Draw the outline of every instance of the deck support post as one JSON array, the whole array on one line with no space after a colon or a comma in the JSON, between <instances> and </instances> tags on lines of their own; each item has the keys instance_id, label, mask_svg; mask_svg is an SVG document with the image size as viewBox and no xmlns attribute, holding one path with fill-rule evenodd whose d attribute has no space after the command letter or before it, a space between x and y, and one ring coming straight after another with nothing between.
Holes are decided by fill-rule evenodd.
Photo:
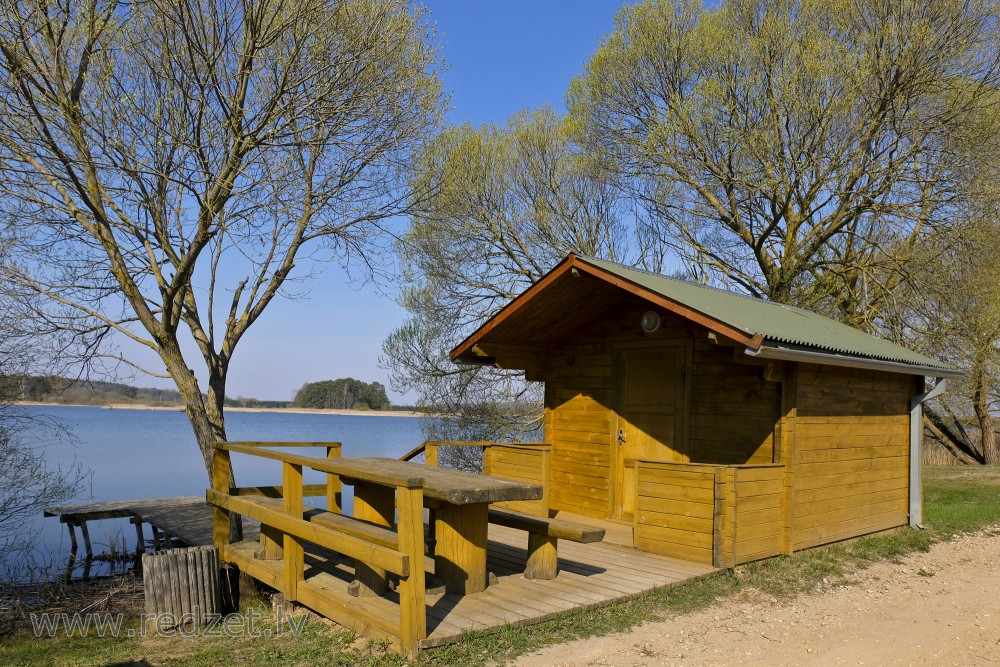
<instances>
[{"instance_id":1,"label":"deck support post","mask_svg":"<svg viewBox=\"0 0 1000 667\"><path fill-rule=\"evenodd\" d=\"M135 515L130 521L135 526L137 541L136 554L140 555L145 553L145 545L143 529L143 522L141 518Z\"/></svg>"},{"instance_id":2,"label":"deck support post","mask_svg":"<svg viewBox=\"0 0 1000 667\"><path fill-rule=\"evenodd\" d=\"M77 554L78 550L78 543L75 530L75 525L71 522L67 522L66 525L69 533L71 544L71 557L75 558Z\"/></svg>"},{"instance_id":3,"label":"deck support post","mask_svg":"<svg viewBox=\"0 0 1000 667\"><path fill-rule=\"evenodd\" d=\"M91 561L93 558L93 551L86 520L80 522L79 526L84 540L85 552L86 556L85 557L87 561Z\"/></svg>"},{"instance_id":4,"label":"deck support post","mask_svg":"<svg viewBox=\"0 0 1000 667\"><path fill-rule=\"evenodd\" d=\"M327 473L327 511L342 514L342 483L339 475L332 473ZM327 459L339 459L341 456L341 445L329 446L326 449L326 455Z\"/></svg>"},{"instance_id":5,"label":"deck support post","mask_svg":"<svg viewBox=\"0 0 1000 667\"><path fill-rule=\"evenodd\" d=\"M534 532L528 532L528 553L524 578L531 580L545 580L555 578L558 574L557 538Z\"/></svg>"},{"instance_id":6,"label":"deck support post","mask_svg":"<svg viewBox=\"0 0 1000 667\"><path fill-rule=\"evenodd\" d=\"M354 517L365 521L384 526L391 526L395 513L395 505L394 490L390 487L385 487L378 484L364 482L357 480L354 486ZM385 570L367 564L359 560L355 560L355 580L351 586L352 593L360 597L381 596L389 589Z\"/></svg>"},{"instance_id":7,"label":"deck support post","mask_svg":"<svg viewBox=\"0 0 1000 667\"><path fill-rule=\"evenodd\" d=\"M443 503L436 511L435 516L437 545L435 551L435 576L445 582L447 592L465 595L479 592L487 589L486 553L487 545L488 503L476 503L461 505ZM441 554L451 554L458 562L447 559Z\"/></svg>"}]
</instances>

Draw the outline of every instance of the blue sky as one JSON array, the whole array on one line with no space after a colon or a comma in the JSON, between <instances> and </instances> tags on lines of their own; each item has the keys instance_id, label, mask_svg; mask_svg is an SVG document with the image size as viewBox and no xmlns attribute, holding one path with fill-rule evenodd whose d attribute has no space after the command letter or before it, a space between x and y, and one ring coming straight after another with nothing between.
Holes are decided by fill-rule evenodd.
<instances>
[{"instance_id":1,"label":"blue sky","mask_svg":"<svg viewBox=\"0 0 1000 667\"><path fill-rule=\"evenodd\" d=\"M453 123L502 123L517 110L548 104L559 110L564 110L564 95L573 76L577 75L604 35L611 31L622 0L567 0L486 2L481 0L428 0L425 4L430 11L448 68L443 74L444 85L452 100L447 120ZM406 314L389 295L371 285L354 285L339 267L330 267L308 284L309 295L303 300L274 302L238 346L231 368L228 395L287 401L304 382L350 376L367 381L379 380L388 386L387 373L377 366L382 344L389 332L404 321ZM170 381L138 377L130 382L142 386L171 386ZM390 391L390 399L396 404L413 402L415 398Z\"/></svg>"}]
</instances>

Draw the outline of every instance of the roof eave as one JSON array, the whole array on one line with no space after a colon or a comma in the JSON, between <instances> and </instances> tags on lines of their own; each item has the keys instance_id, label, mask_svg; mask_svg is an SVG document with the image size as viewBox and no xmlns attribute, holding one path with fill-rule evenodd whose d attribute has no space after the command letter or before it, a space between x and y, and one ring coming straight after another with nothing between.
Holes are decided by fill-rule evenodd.
<instances>
[{"instance_id":1,"label":"roof eave","mask_svg":"<svg viewBox=\"0 0 1000 667\"><path fill-rule=\"evenodd\" d=\"M459 362L486 365L481 362L474 353L473 349L483 338L506 318L513 314L538 293L544 289L553 281L572 268L577 259L574 253L570 254L520 295L508 303L452 350L448 355L453 362Z\"/></svg>"},{"instance_id":2,"label":"roof eave","mask_svg":"<svg viewBox=\"0 0 1000 667\"><path fill-rule=\"evenodd\" d=\"M746 349L745 353L753 358L793 361L826 365L868 369L928 377L947 378L960 378L966 376L964 371L927 365L915 364L852 356L828 352L788 348L769 345L765 342L758 350Z\"/></svg>"}]
</instances>

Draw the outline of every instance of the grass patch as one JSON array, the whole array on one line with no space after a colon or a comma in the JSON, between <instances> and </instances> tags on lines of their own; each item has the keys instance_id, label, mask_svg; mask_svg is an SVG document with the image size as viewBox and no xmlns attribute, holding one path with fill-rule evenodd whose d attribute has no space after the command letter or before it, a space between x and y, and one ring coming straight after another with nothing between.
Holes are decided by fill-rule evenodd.
<instances>
[{"instance_id":1,"label":"grass patch","mask_svg":"<svg viewBox=\"0 0 1000 667\"><path fill-rule=\"evenodd\" d=\"M574 613L532 626L485 635L470 634L464 642L424 652L418 664L426 666L498 664L535 649L565 641L626 630L641 622L703 609L721 599L734 596L774 598L788 598L823 586L847 582L857 571L876 561L897 560L913 551L925 551L935 542L1000 523L1000 467L935 466L925 468L925 530L901 529L897 531L757 562L682 586L655 591L629 602ZM347 666L403 665L406 661L377 642L361 640L347 631L320 621L307 621L300 636L240 637L114 638L93 636L37 639L23 630L0 641L0 665L77 665L85 667L118 663L186 666L223 664L271 667L275 664ZM253 609L263 627L275 627L269 607L263 599L244 593L249 602L242 615ZM135 618L124 627L138 628Z\"/></svg>"}]
</instances>

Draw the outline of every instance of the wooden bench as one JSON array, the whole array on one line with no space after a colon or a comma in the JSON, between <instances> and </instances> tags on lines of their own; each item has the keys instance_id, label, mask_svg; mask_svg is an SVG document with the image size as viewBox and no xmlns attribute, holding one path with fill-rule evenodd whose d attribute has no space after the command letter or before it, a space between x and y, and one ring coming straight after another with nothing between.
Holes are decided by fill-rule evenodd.
<instances>
[{"instance_id":1,"label":"wooden bench","mask_svg":"<svg viewBox=\"0 0 1000 667\"><path fill-rule=\"evenodd\" d=\"M528 532L528 555L524 578L529 579L554 579L558 573L558 556L557 547L558 539L565 539L582 543L590 543L604 540L605 529L564 520L535 516L512 510L496 508L490 508L488 512L489 522L500 525Z\"/></svg>"},{"instance_id":2,"label":"wooden bench","mask_svg":"<svg viewBox=\"0 0 1000 667\"><path fill-rule=\"evenodd\" d=\"M307 521L335 529L344 533L387 548L398 549L398 533L390 528L333 512L306 506L302 516ZM283 500L263 497L249 497L245 499L256 504L278 511L284 511ZM265 548L257 558L275 558L281 556L270 553L264 553ZM266 547L268 541L263 537L266 531L262 531L262 546Z\"/></svg>"}]
</instances>

